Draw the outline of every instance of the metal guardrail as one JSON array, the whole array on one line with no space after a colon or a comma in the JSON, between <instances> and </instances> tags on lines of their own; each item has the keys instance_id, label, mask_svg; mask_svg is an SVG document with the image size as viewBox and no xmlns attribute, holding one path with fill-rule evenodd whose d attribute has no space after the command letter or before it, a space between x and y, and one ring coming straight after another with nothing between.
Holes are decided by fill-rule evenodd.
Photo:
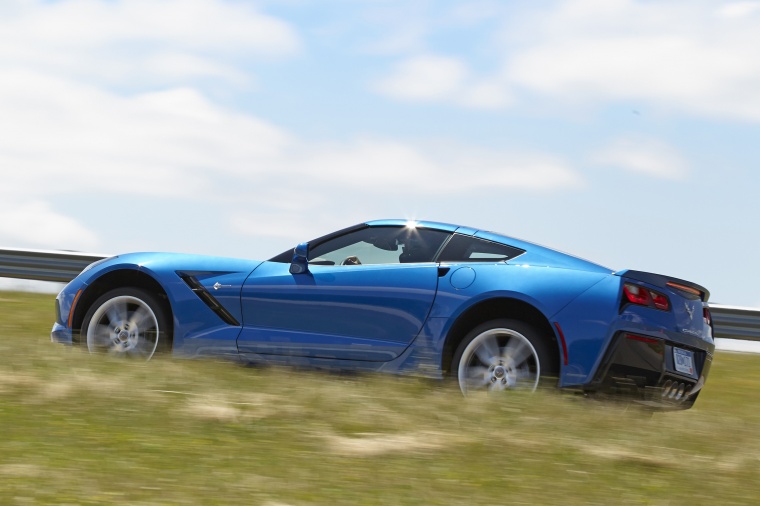
<instances>
[{"instance_id":1,"label":"metal guardrail","mask_svg":"<svg viewBox=\"0 0 760 506\"><path fill-rule=\"evenodd\" d=\"M87 254L75 252L35 250L5 249L0 249L0 277L45 281L67 282L74 278L89 264L106 257L103 255Z\"/></svg>"},{"instance_id":2,"label":"metal guardrail","mask_svg":"<svg viewBox=\"0 0 760 506\"><path fill-rule=\"evenodd\" d=\"M760 341L760 309L756 309L721 305L717 305L709 304L711 314L713 319L714 333L716 338L733 339L755 341Z\"/></svg>"},{"instance_id":3,"label":"metal guardrail","mask_svg":"<svg viewBox=\"0 0 760 506\"><path fill-rule=\"evenodd\" d=\"M74 278L89 264L106 257L105 255L89 254L74 252L35 250L5 249L0 249L0 277L4 277L44 281L67 282ZM760 309L745 308L715 304L709 304L714 326L714 337L719 338L755 341L760 342Z\"/></svg>"}]
</instances>

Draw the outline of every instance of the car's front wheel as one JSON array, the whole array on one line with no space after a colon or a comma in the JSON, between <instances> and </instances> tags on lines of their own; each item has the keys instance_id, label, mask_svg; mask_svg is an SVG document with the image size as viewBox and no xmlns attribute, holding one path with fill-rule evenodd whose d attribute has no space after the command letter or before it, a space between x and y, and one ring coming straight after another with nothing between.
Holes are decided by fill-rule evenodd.
<instances>
[{"instance_id":1,"label":"car's front wheel","mask_svg":"<svg viewBox=\"0 0 760 506\"><path fill-rule=\"evenodd\" d=\"M87 347L90 353L106 353L114 356L149 360L159 350L167 348L171 336L168 316L164 307L155 296L144 290L133 288L120 288L108 292L98 298L85 315L82 331L82 335L86 340Z\"/></svg>"},{"instance_id":2,"label":"car's front wheel","mask_svg":"<svg viewBox=\"0 0 760 506\"><path fill-rule=\"evenodd\" d=\"M519 390L535 391L542 376L552 373L551 358L544 339L532 326L519 320L499 319L481 324L468 333L459 345L452 361L460 389L465 396L478 391L487 392L496 392L506 390Z\"/></svg>"}]
</instances>

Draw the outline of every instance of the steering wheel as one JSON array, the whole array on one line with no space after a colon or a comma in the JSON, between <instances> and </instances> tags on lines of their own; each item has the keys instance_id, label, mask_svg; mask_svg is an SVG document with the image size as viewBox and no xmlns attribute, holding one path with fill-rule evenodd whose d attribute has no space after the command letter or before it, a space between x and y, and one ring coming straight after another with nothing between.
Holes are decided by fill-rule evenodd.
<instances>
[{"instance_id":1,"label":"steering wheel","mask_svg":"<svg viewBox=\"0 0 760 506\"><path fill-rule=\"evenodd\" d=\"M348 257L344 259L341 263L341 265L361 265L361 262L357 256L348 256Z\"/></svg>"}]
</instances>

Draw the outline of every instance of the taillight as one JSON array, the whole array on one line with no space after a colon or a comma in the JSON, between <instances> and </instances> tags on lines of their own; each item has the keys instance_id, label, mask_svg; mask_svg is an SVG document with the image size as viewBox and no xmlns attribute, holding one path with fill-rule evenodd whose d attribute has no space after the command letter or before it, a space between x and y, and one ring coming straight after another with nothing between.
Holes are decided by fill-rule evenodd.
<instances>
[{"instance_id":1,"label":"taillight","mask_svg":"<svg viewBox=\"0 0 760 506\"><path fill-rule=\"evenodd\" d=\"M633 283L625 283L623 289L626 300L631 303L648 307L652 307L659 310L668 311L669 309L669 300L667 296L661 293Z\"/></svg>"},{"instance_id":2,"label":"taillight","mask_svg":"<svg viewBox=\"0 0 760 506\"><path fill-rule=\"evenodd\" d=\"M712 327L712 321L711 314L709 308L705 307L703 309L703 317L705 322L708 326Z\"/></svg>"},{"instance_id":3,"label":"taillight","mask_svg":"<svg viewBox=\"0 0 760 506\"><path fill-rule=\"evenodd\" d=\"M651 291L652 298L654 306L658 309L665 311L669 310L669 301L667 297L663 294L657 292Z\"/></svg>"}]
</instances>

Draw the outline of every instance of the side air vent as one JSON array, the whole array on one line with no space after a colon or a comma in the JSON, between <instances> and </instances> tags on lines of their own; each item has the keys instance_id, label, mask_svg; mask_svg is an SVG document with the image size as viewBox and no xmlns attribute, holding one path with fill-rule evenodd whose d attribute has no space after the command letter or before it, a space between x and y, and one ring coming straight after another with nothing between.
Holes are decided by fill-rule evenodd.
<instances>
[{"instance_id":1,"label":"side air vent","mask_svg":"<svg viewBox=\"0 0 760 506\"><path fill-rule=\"evenodd\" d=\"M233 326L240 326L240 323L235 319L233 315L222 306L194 276L183 273L177 273L180 277L202 301L226 323Z\"/></svg>"}]
</instances>

